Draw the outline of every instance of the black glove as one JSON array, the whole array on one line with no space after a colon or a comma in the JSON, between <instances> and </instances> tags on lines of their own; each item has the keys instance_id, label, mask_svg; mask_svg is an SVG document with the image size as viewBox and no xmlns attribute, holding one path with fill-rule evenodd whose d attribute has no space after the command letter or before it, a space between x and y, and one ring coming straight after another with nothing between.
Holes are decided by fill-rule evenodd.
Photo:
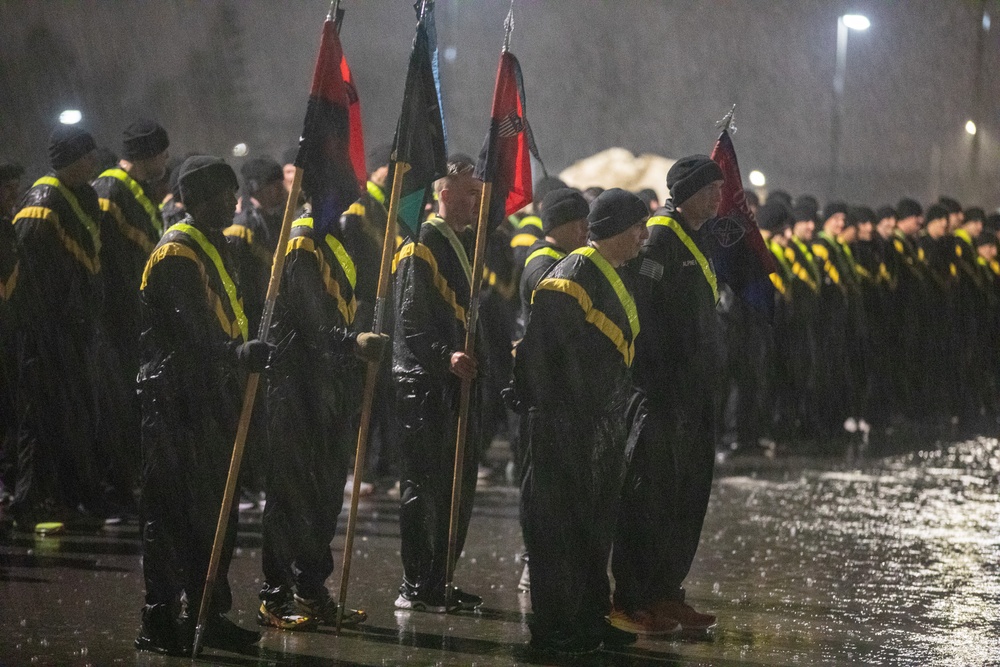
<instances>
[{"instance_id":1,"label":"black glove","mask_svg":"<svg viewBox=\"0 0 1000 667\"><path fill-rule=\"evenodd\" d=\"M256 373L262 372L266 367L271 353L275 346L259 339L252 339L238 346L236 352L237 358L244 367L251 372Z\"/></svg>"},{"instance_id":2,"label":"black glove","mask_svg":"<svg viewBox=\"0 0 1000 667\"><path fill-rule=\"evenodd\" d=\"M378 334L371 332L366 332L357 334L356 343L356 355L367 362L379 362L389 341L388 335L384 334Z\"/></svg>"}]
</instances>

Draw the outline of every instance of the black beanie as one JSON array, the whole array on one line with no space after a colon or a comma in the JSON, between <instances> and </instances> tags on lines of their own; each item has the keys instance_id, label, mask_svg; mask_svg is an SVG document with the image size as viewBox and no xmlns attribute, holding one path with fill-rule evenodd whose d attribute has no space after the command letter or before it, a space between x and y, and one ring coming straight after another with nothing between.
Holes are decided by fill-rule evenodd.
<instances>
[{"instance_id":1,"label":"black beanie","mask_svg":"<svg viewBox=\"0 0 1000 667\"><path fill-rule=\"evenodd\" d=\"M890 206L882 206L876 213L876 222L879 222L884 219L889 218L896 219L896 211Z\"/></svg>"},{"instance_id":2,"label":"black beanie","mask_svg":"<svg viewBox=\"0 0 1000 667\"><path fill-rule=\"evenodd\" d=\"M285 150L282 154L282 165L294 164L296 160L298 154L299 148L295 147Z\"/></svg>"},{"instance_id":3,"label":"black beanie","mask_svg":"<svg viewBox=\"0 0 1000 667\"><path fill-rule=\"evenodd\" d=\"M760 229L771 232L777 232L784 228L793 225L791 210L782 201L769 201L757 209L756 216L757 223Z\"/></svg>"},{"instance_id":4,"label":"black beanie","mask_svg":"<svg viewBox=\"0 0 1000 667\"><path fill-rule=\"evenodd\" d=\"M717 180L724 180L724 176L720 167L708 155L693 155L679 160L672 165L667 174L666 184L670 191L671 198L674 206L679 206L704 187Z\"/></svg>"},{"instance_id":5,"label":"black beanie","mask_svg":"<svg viewBox=\"0 0 1000 667\"><path fill-rule=\"evenodd\" d=\"M270 157L261 156L252 158L245 162L240 170L246 192L251 195L255 194L268 184L284 180L283 167Z\"/></svg>"},{"instance_id":6,"label":"black beanie","mask_svg":"<svg viewBox=\"0 0 1000 667\"><path fill-rule=\"evenodd\" d=\"M49 145L49 157L52 168L56 170L62 169L72 164L97 148L96 143L91 134L82 128L74 125L59 126L50 136Z\"/></svg>"},{"instance_id":7,"label":"black beanie","mask_svg":"<svg viewBox=\"0 0 1000 667\"><path fill-rule=\"evenodd\" d=\"M140 119L128 126L123 133L122 157L130 162L154 157L167 149L170 144L166 130L155 121L147 119Z\"/></svg>"},{"instance_id":8,"label":"black beanie","mask_svg":"<svg viewBox=\"0 0 1000 667\"><path fill-rule=\"evenodd\" d=\"M949 216L949 212L947 208L939 204L933 204L927 210L925 218L925 224L937 219L947 219Z\"/></svg>"},{"instance_id":9,"label":"black beanie","mask_svg":"<svg viewBox=\"0 0 1000 667\"><path fill-rule=\"evenodd\" d=\"M842 213L846 217L849 211L847 204L843 202L828 202L823 211L823 221L827 220L837 213Z\"/></svg>"},{"instance_id":10,"label":"black beanie","mask_svg":"<svg viewBox=\"0 0 1000 667\"><path fill-rule=\"evenodd\" d=\"M922 216L923 210L919 203L912 199L905 198L900 200L896 207L897 220L901 220L913 216Z\"/></svg>"},{"instance_id":11,"label":"black beanie","mask_svg":"<svg viewBox=\"0 0 1000 667\"><path fill-rule=\"evenodd\" d=\"M212 198L227 188L234 190L238 189L238 182L235 173L232 168L221 159L213 156L196 155L186 159L179 169L179 188L182 202L188 209Z\"/></svg>"},{"instance_id":12,"label":"black beanie","mask_svg":"<svg viewBox=\"0 0 1000 667\"><path fill-rule=\"evenodd\" d=\"M864 223L870 223L874 224L876 221L875 212L870 208L862 206L850 208L845 221L845 225L850 226L855 226Z\"/></svg>"},{"instance_id":13,"label":"black beanie","mask_svg":"<svg viewBox=\"0 0 1000 667\"><path fill-rule=\"evenodd\" d=\"M553 190L567 188L567 184L557 177L545 176L534 183L533 188L533 202L536 207L540 207L547 194ZM536 209L536 214L539 212Z\"/></svg>"},{"instance_id":14,"label":"black beanie","mask_svg":"<svg viewBox=\"0 0 1000 667\"><path fill-rule=\"evenodd\" d=\"M953 198L946 196L941 196L939 199L938 204L944 208L949 214L956 214L962 212L962 208L959 202Z\"/></svg>"},{"instance_id":15,"label":"black beanie","mask_svg":"<svg viewBox=\"0 0 1000 667\"><path fill-rule=\"evenodd\" d=\"M578 190L571 188L562 188L548 192L542 202L540 215L543 225L543 232L547 234L553 229L567 223L581 219L587 219L589 212L589 207L582 194Z\"/></svg>"},{"instance_id":16,"label":"black beanie","mask_svg":"<svg viewBox=\"0 0 1000 667\"><path fill-rule=\"evenodd\" d=\"M650 214L648 207L639 197L632 193L619 188L611 188L601 193L591 204L588 216L588 227L590 239L599 240L610 238L623 232L629 228L646 220Z\"/></svg>"},{"instance_id":17,"label":"black beanie","mask_svg":"<svg viewBox=\"0 0 1000 667\"><path fill-rule=\"evenodd\" d=\"M366 155L367 169L370 175L376 170L384 166L388 166L391 162L392 144L386 143L376 145L368 150Z\"/></svg>"},{"instance_id":18,"label":"black beanie","mask_svg":"<svg viewBox=\"0 0 1000 667\"><path fill-rule=\"evenodd\" d=\"M807 204L798 204L792 208L792 214L795 222L815 221L816 216L816 212L814 208Z\"/></svg>"}]
</instances>

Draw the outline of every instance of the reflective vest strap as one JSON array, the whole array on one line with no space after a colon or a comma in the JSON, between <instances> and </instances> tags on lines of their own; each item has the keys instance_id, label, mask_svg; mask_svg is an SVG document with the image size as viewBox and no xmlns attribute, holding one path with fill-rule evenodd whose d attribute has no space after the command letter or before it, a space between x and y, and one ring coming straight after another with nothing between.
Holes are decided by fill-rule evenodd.
<instances>
[{"instance_id":1,"label":"reflective vest strap","mask_svg":"<svg viewBox=\"0 0 1000 667\"><path fill-rule=\"evenodd\" d=\"M623 357L625 364L631 366L634 355L634 341L626 343L622 330L616 325L602 312L593 306L592 300L583 287L572 280L557 278L546 278L540 282L532 296L532 305L539 292L547 290L565 294L575 299L582 310L586 321L594 326L605 336L609 339Z\"/></svg>"},{"instance_id":2,"label":"reflective vest strap","mask_svg":"<svg viewBox=\"0 0 1000 667\"><path fill-rule=\"evenodd\" d=\"M158 210L152 203L146 195L141 185L126 172L119 168L113 168L102 173L99 177L111 177L123 183L130 191L136 200L146 212L154 229L162 236L163 232L163 224Z\"/></svg>"},{"instance_id":3,"label":"reflective vest strap","mask_svg":"<svg viewBox=\"0 0 1000 667\"><path fill-rule=\"evenodd\" d=\"M631 338L633 342L640 332L640 324L634 299L628 291L616 270L612 267L596 248L590 247L584 247L576 250L572 253L584 256L598 268L613 289L627 317L631 331Z\"/></svg>"},{"instance_id":4,"label":"reflective vest strap","mask_svg":"<svg viewBox=\"0 0 1000 667\"><path fill-rule=\"evenodd\" d=\"M178 223L170 227L167 231L178 231L188 236L194 240L211 260L215 267L229 300L231 308L243 339L249 340L248 321L238 298L235 284L226 269L218 251L204 235L200 230L186 223Z\"/></svg>"},{"instance_id":5,"label":"reflective vest strap","mask_svg":"<svg viewBox=\"0 0 1000 667\"><path fill-rule=\"evenodd\" d=\"M510 248L529 247L538 241L538 237L529 233L519 233L512 238L510 242Z\"/></svg>"},{"instance_id":6,"label":"reflective vest strap","mask_svg":"<svg viewBox=\"0 0 1000 667\"><path fill-rule=\"evenodd\" d=\"M327 234L325 239L328 246L334 254L344 273L347 278L352 290L356 288L356 267L351 257L340 241L334 236Z\"/></svg>"},{"instance_id":7,"label":"reflective vest strap","mask_svg":"<svg viewBox=\"0 0 1000 667\"><path fill-rule=\"evenodd\" d=\"M384 206L386 198L384 191L376 184L371 181L367 181L367 191L370 196Z\"/></svg>"},{"instance_id":8,"label":"reflective vest strap","mask_svg":"<svg viewBox=\"0 0 1000 667\"><path fill-rule=\"evenodd\" d=\"M533 260L539 257L546 256L550 257L555 260L559 261L564 258L566 254L554 248L548 247L542 247L530 254L525 261L525 267Z\"/></svg>"},{"instance_id":9,"label":"reflective vest strap","mask_svg":"<svg viewBox=\"0 0 1000 667\"><path fill-rule=\"evenodd\" d=\"M472 285L472 270L464 247L459 240L454 232L441 217L434 217L425 222L436 228L447 240L457 257L467 278L469 285Z\"/></svg>"},{"instance_id":10,"label":"reflective vest strap","mask_svg":"<svg viewBox=\"0 0 1000 667\"><path fill-rule=\"evenodd\" d=\"M242 225L233 224L223 230L223 234L228 238L238 238L243 240L248 244L253 244L253 231L250 229Z\"/></svg>"},{"instance_id":11,"label":"reflective vest strap","mask_svg":"<svg viewBox=\"0 0 1000 667\"><path fill-rule=\"evenodd\" d=\"M465 326L466 322L466 313L464 308L457 303L456 296L444 277L440 274L436 260L428 247L419 243L411 242L404 245L394 257L392 269L394 274L400 262L409 257L418 257L429 265L433 284L443 299L453 310L457 319Z\"/></svg>"},{"instance_id":12,"label":"reflective vest strap","mask_svg":"<svg viewBox=\"0 0 1000 667\"><path fill-rule=\"evenodd\" d=\"M542 221L539 216L532 215L522 218L517 226L518 228L533 227L537 228L537 229L542 231L543 227Z\"/></svg>"},{"instance_id":13,"label":"reflective vest strap","mask_svg":"<svg viewBox=\"0 0 1000 667\"><path fill-rule=\"evenodd\" d=\"M99 227L95 221L82 210L75 195L56 178L48 176L45 176L38 179L34 185L48 185L57 189L70 206L74 213L87 230L91 237L94 249L94 258L99 255L101 247L100 232Z\"/></svg>"},{"instance_id":14,"label":"reflective vest strap","mask_svg":"<svg viewBox=\"0 0 1000 667\"><path fill-rule=\"evenodd\" d=\"M703 253L683 228L675 219L665 216L657 216L652 218L647 222L647 226L665 226L674 232L696 260L712 290L715 303L719 303L719 294L717 278L713 268Z\"/></svg>"}]
</instances>

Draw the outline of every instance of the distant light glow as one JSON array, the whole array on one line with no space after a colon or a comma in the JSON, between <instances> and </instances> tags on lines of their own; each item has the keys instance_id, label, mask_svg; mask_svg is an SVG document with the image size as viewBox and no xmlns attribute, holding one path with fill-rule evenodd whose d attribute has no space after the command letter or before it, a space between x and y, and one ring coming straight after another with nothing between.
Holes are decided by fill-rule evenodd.
<instances>
[{"instance_id":1,"label":"distant light glow","mask_svg":"<svg viewBox=\"0 0 1000 667\"><path fill-rule=\"evenodd\" d=\"M763 187L766 183L766 177L760 170L754 170L749 173L748 177L751 184L756 187Z\"/></svg>"},{"instance_id":2,"label":"distant light glow","mask_svg":"<svg viewBox=\"0 0 1000 667\"><path fill-rule=\"evenodd\" d=\"M857 14L847 14L842 17L842 21L846 27L853 30L862 31L866 30L870 27L871 23L869 19L866 16Z\"/></svg>"},{"instance_id":3,"label":"distant light glow","mask_svg":"<svg viewBox=\"0 0 1000 667\"><path fill-rule=\"evenodd\" d=\"M457 48L453 46L449 46L444 49L443 53L444 57L447 62L454 62L457 57Z\"/></svg>"},{"instance_id":4,"label":"distant light glow","mask_svg":"<svg viewBox=\"0 0 1000 667\"><path fill-rule=\"evenodd\" d=\"M248 145L245 143L238 143L233 147L232 152L235 157L242 157L248 155Z\"/></svg>"},{"instance_id":5,"label":"distant light glow","mask_svg":"<svg viewBox=\"0 0 1000 667\"><path fill-rule=\"evenodd\" d=\"M984 12L982 20L982 24L984 31L989 31L991 28L991 18L988 12Z\"/></svg>"},{"instance_id":6,"label":"distant light glow","mask_svg":"<svg viewBox=\"0 0 1000 667\"><path fill-rule=\"evenodd\" d=\"M61 112L59 116L59 122L68 125L78 124L82 119L82 115L81 111L73 109L69 109Z\"/></svg>"},{"instance_id":7,"label":"distant light glow","mask_svg":"<svg viewBox=\"0 0 1000 667\"><path fill-rule=\"evenodd\" d=\"M975 136L977 133L977 127L975 122L971 119L966 122L965 127L965 131L971 136Z\"/></svg>"}]
</instances>

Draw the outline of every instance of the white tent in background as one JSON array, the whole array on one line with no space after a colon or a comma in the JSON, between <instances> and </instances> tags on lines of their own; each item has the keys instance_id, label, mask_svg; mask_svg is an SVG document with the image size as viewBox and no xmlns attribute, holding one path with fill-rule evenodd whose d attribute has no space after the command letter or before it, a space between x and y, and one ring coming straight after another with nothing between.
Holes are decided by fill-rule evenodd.
<instances>
[{"instance_id":1,"label":"white tent in background","mask_svg":"<svg viewBox=\"0 0 1000 667\"><path fill-rule=\"evenodd\" d=\"M665 183L667 172L676 160L652 154L646 154L636 157L627 149L614 147L578 161L561 172L558 177L570 186L582 189L593 186L598 186L606 189L616 187L635 192L649 187L657 192L661 203L669 196Z\"/></svg>"}]
</instances>

